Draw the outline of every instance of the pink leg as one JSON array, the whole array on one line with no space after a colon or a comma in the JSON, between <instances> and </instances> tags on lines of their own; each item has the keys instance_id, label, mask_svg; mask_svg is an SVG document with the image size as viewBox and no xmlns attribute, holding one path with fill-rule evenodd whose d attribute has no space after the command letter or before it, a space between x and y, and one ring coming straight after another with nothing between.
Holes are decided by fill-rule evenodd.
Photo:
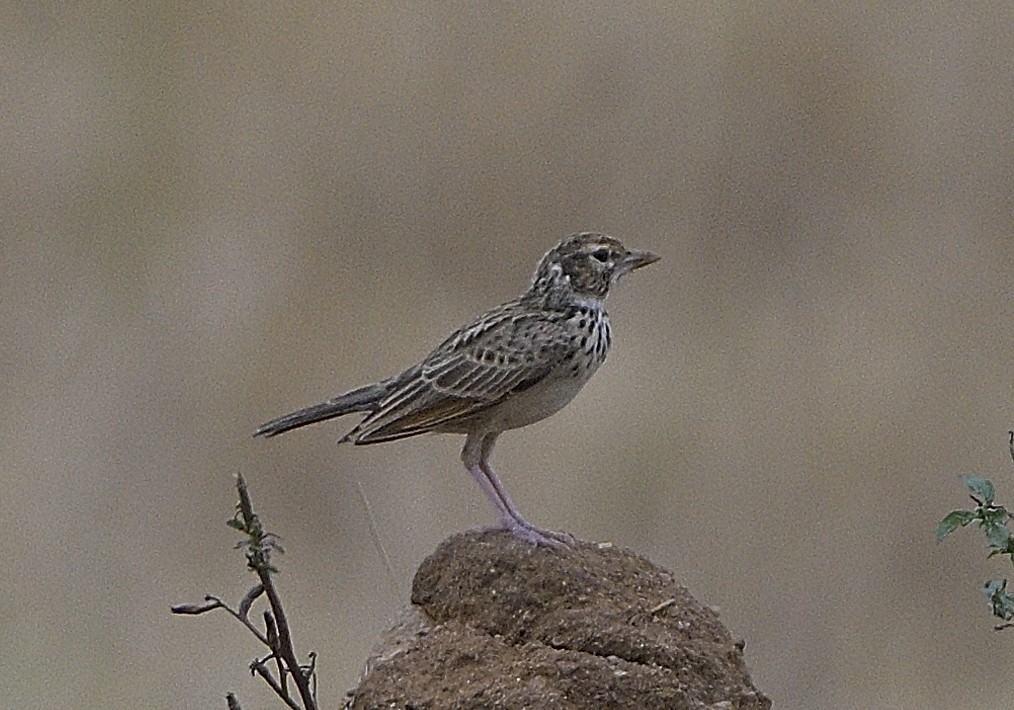
<instances>
[{"instance_id":1,"label":"pink leg","mask_svg":"<svg viewBox=\"0 0 1014 710\"><path fill-rule=\"evenodd\" d=\"M495 472L485 461L479 464L479 472L469 469L500 513L503 526L516 536L534 544L540 544L553 547L567 547L569 542L573 542L573 538L567 534L540 528L530 523L522 516L514 505Z\"/></svg>"},{"instance_id":2,"label":"pink leg","mask_svg":"<svg viewBox=\"0 0 1014 710\"><path fill-rule=\"evenodd\" d=\"M502 526L515 536L533 544L559 548L566 547L565 541L567 537L559 533L540 529L529 523L521 516L507 494L495 473L487 464L482 463L478 465L468 467L469 472L486 494L500 515Z\"/></svg>"},{"instance_id":3,"label":"pink leg","mask_svg":"<svg viewBox=\"0 0 1014 710\"><path fill-rule=\"evenodd\" d=\"M479 432L469 433L462 451L462 459L468 471L480 486L496 509L501 519L501 526L517 537L533 544L554 547L567 547L567 543L574 539L563 534L541 529L527 522L517 510L488 461L499 432Z\"/></svg>"},{"instance_id":4,"label":"pink leg","mask_svg":"<svg viewBox=\"0 0 1014 710\"><path fill-rule=\"evenodd\" d=\"M481 461L479 467L488 482L500 501L502 501L504 508L513 519L523 526L527 527L531 527L523 518L511 500L494 470L489 465L486 461Z\"/></svg>"},{"instance_id":5,"label":"pink leg","mask_svg":"<svg viewBox=\"0 0 1014 710\"><path fill-rule=\"evenodd\" d=\"M518 522L515 517L516 511L509 498L505 500L501 493L501 489L497 484L490 480L486 473L480 465L468 466L469 472L482 489L496 509L501 518L505 527L509 527L511 522Z\"/></svg>"}]
</instances>

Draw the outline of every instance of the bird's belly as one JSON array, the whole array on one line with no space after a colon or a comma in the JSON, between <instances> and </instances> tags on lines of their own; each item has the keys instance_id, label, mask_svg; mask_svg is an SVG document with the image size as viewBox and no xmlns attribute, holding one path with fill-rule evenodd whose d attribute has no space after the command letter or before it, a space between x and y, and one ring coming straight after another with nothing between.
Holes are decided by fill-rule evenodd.
<instances>
[{"instance_id":1,"label":"bird's belly","mask_svg":"<svg viewBox=\"0 0 1014 710\"><path fill-rule=\"evenodd\" d=\"M492 429L501 430L520 428L549 417L567 405L577 394L590 377L590 371L585 377L564 375L558 378L549 378L524 391L515 393L495 408L488 423Z\"/></svg>"}]
</instances>

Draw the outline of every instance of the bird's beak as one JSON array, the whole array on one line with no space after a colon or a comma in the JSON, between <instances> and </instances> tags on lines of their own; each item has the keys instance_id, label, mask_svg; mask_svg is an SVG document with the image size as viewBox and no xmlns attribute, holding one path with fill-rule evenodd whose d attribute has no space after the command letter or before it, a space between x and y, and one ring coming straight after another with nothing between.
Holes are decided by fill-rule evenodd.
<instances>
[{"instance_id":1,"label":"bird's beak","mask_svg":"<svg viewBox=\"0 0 1014 710\"><path fill-rule=\"evenodd\" d=\"M642 267L649 265L659 260L659 256L651 252L640 250L632 249L627 252L621 263L621 269L624 274Z\"/></svg>"}]
</instances>

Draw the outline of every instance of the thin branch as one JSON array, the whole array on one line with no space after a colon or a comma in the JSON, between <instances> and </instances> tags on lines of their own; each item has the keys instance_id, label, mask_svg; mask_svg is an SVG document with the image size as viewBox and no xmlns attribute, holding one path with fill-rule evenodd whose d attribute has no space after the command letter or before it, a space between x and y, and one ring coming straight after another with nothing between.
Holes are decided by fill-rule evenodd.
<instances>
[{"instance_id":1,"label":"thin branch","mask_svg":"<svg viewBox=\"0 0 1014 710\"><path fill-rule=\"evenodd\" d=\"M272 675L263 665L264 661L260 660L256 660L250 665L251 673L258 675L269 685L279 698L280 698L293 710L303 710L283 689Z\"/></svg>"},{"instance_id":2,"label":"thin branch","mask_svg":"<svg viewBox=\"0 0 1014 710\"><path fill-rule=\"evenodd\" d=\"M261 579L275 618L275 623L277 627L277 653L284 662L292 676L304 705L307 710L316 709L316 703L310 688L308 679L302 672L294 651L287 619L284 612L280 598L271 582L270 573L260 568L257 572Z\"/></svg>"},{"instance_id":3,"label":"thin branch","mask_svg":"<svg viewBox=\"0 0 1014 710\"><path fill-rule=\"evenodd\" d=\"M216 598L206 595L204 604L184 604L174 605L170 607L172 613L180 615L199 615L215 609L227 606Z\"/></svg>"},{"instance_id":4,"label":"thin branch","mask_svg":"<svg viewBox=\"0 0 1014 710\"><path fill-rule=\"evenodd\" d=\"M221 607L225 610L248 629L259 641L270 649L271 646L267 637L256 627L252 624L246 616L242 615L227 605L222 602Z\"/></svg>"},{"instance_id":5,"label":"thin branch","mask_svg":"<svg viewBox=\"0 0 1014 710\"><path fill-rule=\"evenodd\" d=\"M267 631L267 636L273 653L273 657L284 693L288 696L288 689L286 668L282 659L278 654L278 635L277 628L272 613L266 610L263 614L265 627Z\"/></svg>"},{"instance_id":6,"label":"thin branch","mask_svg":"<svg viewBox=\"0 0 1014 710\"><path fill-rule=\"evenodd\" d=\"M310 662L307 666L304 666L306 675L310 678L312 684L311 689L314 700L316 701L318 688L317 683L316 667L317 655L316 651L312 651L308 654Z\"/></svg>"},{"instance_id":7,"label":"thin branch","mask_svg":"<svg viewBox=\"0 0 1014 710\"><path fill-rule=\"evenodd\" d=\"M241 601L237 613L241 615L243 618L247 618L250 610L254 602L257 598L263 594L264 590L263 586L258 583L247 593Z\"/></svg>"},{"instance_id":8,"label":"thin branch","mask_svg":"<svg viewBox=\"0 0 1014 710\"><path fill-rule=\"evenodd\" d=\"M205 595L205 604L195 605L184 604L171 606L171 612L180 615L199 615L215 609L223 609L248 629L259 641L270 649L271 647L267 638L256 627L251 624L245 614L241 614L217 597L210 595Z\"/></svg>"},{"instance_id":9,"label":"thin branch","mask_svg":"<svg viewBox=\"0 0 1014 710\"><path fill-rule=\"evenodd\" d=\"M206 595L202 604L182 604L171 607L173 614L198 615L217 609L223 609L252 633L271 653L264 658L253 661L250 667L252 674L260 676L286 705L294 710L317 710L316 691L316 653L309 653L309 664L301 665L297 660L288 623L280 598L274 586L272 576L277 570L271 563L271 552L283 552L276 535L265 531L252 506L244 477L237 475L239 499L234 516L228 522L229 526L247 536L235 546L245 549L248 568L257 574L259 582L247 591L236 610L214 595ZM266 595L270 609L263 616L265 627L263 632L251 622L249 615L253 605L262 595ZM288 679L291 674L303 706L289 694ZM240 710L239 702L231 692L226 697L230 710ZM277 673L277 679L264 664L274 659Z\"/></svg>"},{"instance_id":10,"label":"thin branch","mask_svg":"<svg viewBox=\"0 0 1014 710\"><path fill-rule=\"evenodd\" d=\"M317 706L307 677L302 671L295 654L288 622L280 597L275 588L270 574L276 570L270 565L270 551L276 547L273 535L264 532L259 520L253 510L244 478L238 474L237 479L237 488L240 497L239 512L242 517L245 528L251 535L251 544L247 554L248 563L258 576L266 594L273 614L277 633L277 648L273 649L284 662L292 676L306 710L316 710Z\"/></svg>"}]
</instances>

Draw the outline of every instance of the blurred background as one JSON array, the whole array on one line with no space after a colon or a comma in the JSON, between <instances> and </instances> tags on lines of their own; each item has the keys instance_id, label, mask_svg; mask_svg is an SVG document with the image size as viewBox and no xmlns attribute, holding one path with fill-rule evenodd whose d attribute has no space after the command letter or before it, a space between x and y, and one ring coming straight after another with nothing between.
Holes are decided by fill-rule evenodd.
<instances>
[{"instance_id":1,"label":"blurred background","mask_svg":"<svg viewBox=\"0 0 1014 710\"><path fill-rule=\"evenodd\" d=\"M268 527L284 538L279 583L302 651L318 651L323 706L335 707L408 592L415 567L448 534L493 521L489 505L459 464L460 437L424 437L376 447L334 447L354 418L262 441L249 435L264 420L410 366L463 321L522 292L542 253L571 231L603 230L664 259L624 281L609 300L615 339L609 361L573 404L552 419L501 438L494 461L520 508L535 523L630 547L671 570L741 638L755 681L781 708L999 708L1013 695L1014 632L995 634L979 585L1008 571L969 530L935 545L937 520L967 502L958 474L976 473L994 478L1002 503L1014 501L1006 433L1014 424L1014 130L1014 8L1008 3L833 4L435 3L14 4L4 15L0 93L0 350L3 366L0 622L0 703L9 708L225 707L224 692L236 690L246 710L280 706L245 669L262 648L225 614L174 619L168 606L214 593L236 602L253 582L225 524L235 502L234 474L243 472ZM369 501L394 570L384 570L357 485Z\"/></svg>"}]
</instances>

